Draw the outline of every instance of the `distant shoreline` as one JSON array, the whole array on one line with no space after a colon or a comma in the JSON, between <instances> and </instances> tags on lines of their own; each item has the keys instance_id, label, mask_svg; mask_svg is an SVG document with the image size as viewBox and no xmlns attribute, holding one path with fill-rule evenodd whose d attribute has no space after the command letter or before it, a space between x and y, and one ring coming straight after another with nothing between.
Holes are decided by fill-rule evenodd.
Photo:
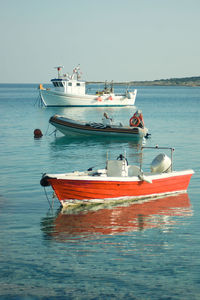
<instances>
[{"instance_id":1,"label":"distant shoreline","mask_svg":"<svg viewBox=\"0 0 200 300\"><path fill-rule=\"evenodd\" d=\"M175 78L168 79L164 79L149 81L132 81L118 82L114 82L113 80L113 85L130 86L171 86L200 87L200 76L196 76L196 77ZM40 83L0 83L0 86L7 85L21 85L19 84L26 85L37 85ZM86 81L86 84L105 84L105 81ZM112 81L106 81L108 85L110 85ZM49 82L47 83L42 83L45 85L50 85L51 83Z\"/></svg>"},{"instance_id":2,"label":"distant shoreline","mask_svg":"<svg viewBox=\"0 0 200 300\"><path fill-rule=\"evenodd\" d=\"M138 81L120 82L113 82L114 85L121 85L125 86L129 85L134 86L181 86L196 87L200 86L200 76L196 76L198 77L191 77L179 78L163 79L151 81ZM106 82L98 81L99 82L92 81L87 81L87 84L103 84ZM108 84L110 83L109 81Z\"/></svg>"}]
</instances>

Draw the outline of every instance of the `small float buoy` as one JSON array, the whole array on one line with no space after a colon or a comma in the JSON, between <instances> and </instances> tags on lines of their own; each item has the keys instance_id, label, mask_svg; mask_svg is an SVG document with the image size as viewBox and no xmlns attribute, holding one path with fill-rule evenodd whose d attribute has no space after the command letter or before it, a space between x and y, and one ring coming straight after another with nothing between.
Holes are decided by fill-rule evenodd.
<instances>
[{"instance_id":1,"label":"small float buoy","mask_svg":"<svg viewBox=\"0 0 200 300\"><path fill-rule=\"evenodd\" d=\"M43 135L41 130L39 129L35 129L34 132L34 138L41 138Z\"/></svg>"},{"instance_id":2,"label":"small float buoy","mask_svg":"<svg viewBox=\"0 0 200 300\"><path fill-rule=\"evenodd\" d=\"M100 96L96 99L100 102L102 101L102 97Z\"/></svg>"}]
</instances>

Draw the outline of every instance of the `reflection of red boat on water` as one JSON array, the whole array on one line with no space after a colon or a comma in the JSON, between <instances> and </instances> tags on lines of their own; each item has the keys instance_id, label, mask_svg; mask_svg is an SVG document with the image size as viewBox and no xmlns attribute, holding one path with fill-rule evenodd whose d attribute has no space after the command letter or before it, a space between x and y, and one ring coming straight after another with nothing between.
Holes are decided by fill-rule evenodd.
<instances>
[{"instance_id":1,"label":"reflection of red boat on water","mask_svg":"<svg viewBox=\"0 0 200 300\"><path fill-rule=\"evenodd\" d=\"M78 235L82 236L96 234L105 234L110 235L119 234L123 232L142 230L152 228L166 228L175 222L174 217L179 216L190 216L192 212L190 205L190 201L187 193L170 196L146 202L134 203L127 206L120 206L109 209L110 208L105 208L94 211L84 211L76 213L72 213L68 214L60 213L55 219L51 220L47 218L43 220L43 231L49 235L63 241L68 237L73 235L78 236Z\"/></svg>"}]
</instances>

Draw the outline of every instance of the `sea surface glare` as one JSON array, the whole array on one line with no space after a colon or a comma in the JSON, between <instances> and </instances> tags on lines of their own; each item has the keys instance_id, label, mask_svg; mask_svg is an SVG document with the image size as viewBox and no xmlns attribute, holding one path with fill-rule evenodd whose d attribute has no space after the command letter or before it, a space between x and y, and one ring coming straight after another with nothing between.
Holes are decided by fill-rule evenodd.
<instances>
[{"instance_id":1,"label":"sea surface glare","mask_svg":"<svg viewBox=\"0 0 200 300\"><path fill-rule=\"evenodd\" d=\"M200 128L200 87L139 87L135 107L115 108L43 108L39 106L37 85L18 85L0 84L0 248L0 299L115 299L134 299L138 300L155 299L196 300L200 299ZM134 141L105 138L68 138L59 133L54 133L54 127L47 122L53 114L63 114L75 119L100 122L105 111L116 120L126 124L137 108L143 111L145 124L151 134L150 138L143 142L147 146L165 146L174 147L174 170L193 169L195 173L191 180L187 194L145 202L113 207L103 207L98 210L81 210L65 214L60 211L58 200L54 197L51 211L44 189L39 183L43 173L63 173L77 170L81 171L93 166L104 168L107 154L112 159L125 152L129 163L138 163L143 159L143 169L148 170L154 157L162 151L145 150L142 159L137 145ZM37 128L42 129L43 137L39 139L34 139L33 131ZM46 190L49 201L52 203L52 191L49 186ZM126 88L118 86L115 91ZM91 86L94 91L97 87Z\"/></svg>"}]
</instances>

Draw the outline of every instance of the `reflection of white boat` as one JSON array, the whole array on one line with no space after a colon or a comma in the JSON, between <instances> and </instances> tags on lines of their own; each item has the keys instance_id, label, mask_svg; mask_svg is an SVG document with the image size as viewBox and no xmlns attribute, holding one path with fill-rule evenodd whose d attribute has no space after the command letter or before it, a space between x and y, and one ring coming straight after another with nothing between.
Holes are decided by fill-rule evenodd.
<instances>
[{"instance_id":1,"label":"reflection of white boat","mask_svg":"<svg viewBox=\"0 0 200 300\"><path fill-rule=\"evenodd\" d=\"M83 122L70 119L63 116L55 115L50 118L49 122L54 126L61 132L66 135L73 136L81 135L87 136L85 135L94 136L103 136L133 138L139 139L148 135L148 130L144 127L144 123L142 113L139 111L137 111L130 120L130 126L125 126L121 123L116 124L111 120L105 112L103 120L102 118L102 123L92 122Z\"/></svg>"},{"instance_id":2,"label":"reflection of white boat","mask_svg":"<svg viewBox=\"0 0 200 300\"><path fill-rule=\"evenodd\" d=\"M106 83L104 90L93 95L86 93L85 82L80 80L80 70L79 66L74 69L72 75L66 74L62 75L61 72L62 66L57 67L59 77L51 80L53 84L54 88L53 90L49 89L45 89L40 83L39 90L42 101L45 106L95 106L99 107L104 106L127 106L134 105L137 92L137 90L132 91L127 91L123 94L115 94L113 90L113 83L109 88Z\"/></svg>"},{"instance_id":3,"label":"reflection of white boat","mask_svg":"<svg viewBox=\"0 0 200 300\"><path fill-rule=\"evenodd\" d=\"M193 170L175 171L172 170L172 158L173 148L160 148L156 145L155 149L171 149L171 159L163 153L159 154L151 163L151 172L143 172L141 166L128 165L126 158L121 154L116 160L107 160L105 169L95 170L89 169L83 172L76 171L71 173L59 174L44 174L40 182L42 186L47 186L51 185L56 195L62 206L68 205L70 201L80 203L89 202L98 203L114 201L119 201L131 198L132 200L148 198L182 192L187 190ZM155 148L153 147L141 147L144 148Z\"/></svg>"}]
</instances>

